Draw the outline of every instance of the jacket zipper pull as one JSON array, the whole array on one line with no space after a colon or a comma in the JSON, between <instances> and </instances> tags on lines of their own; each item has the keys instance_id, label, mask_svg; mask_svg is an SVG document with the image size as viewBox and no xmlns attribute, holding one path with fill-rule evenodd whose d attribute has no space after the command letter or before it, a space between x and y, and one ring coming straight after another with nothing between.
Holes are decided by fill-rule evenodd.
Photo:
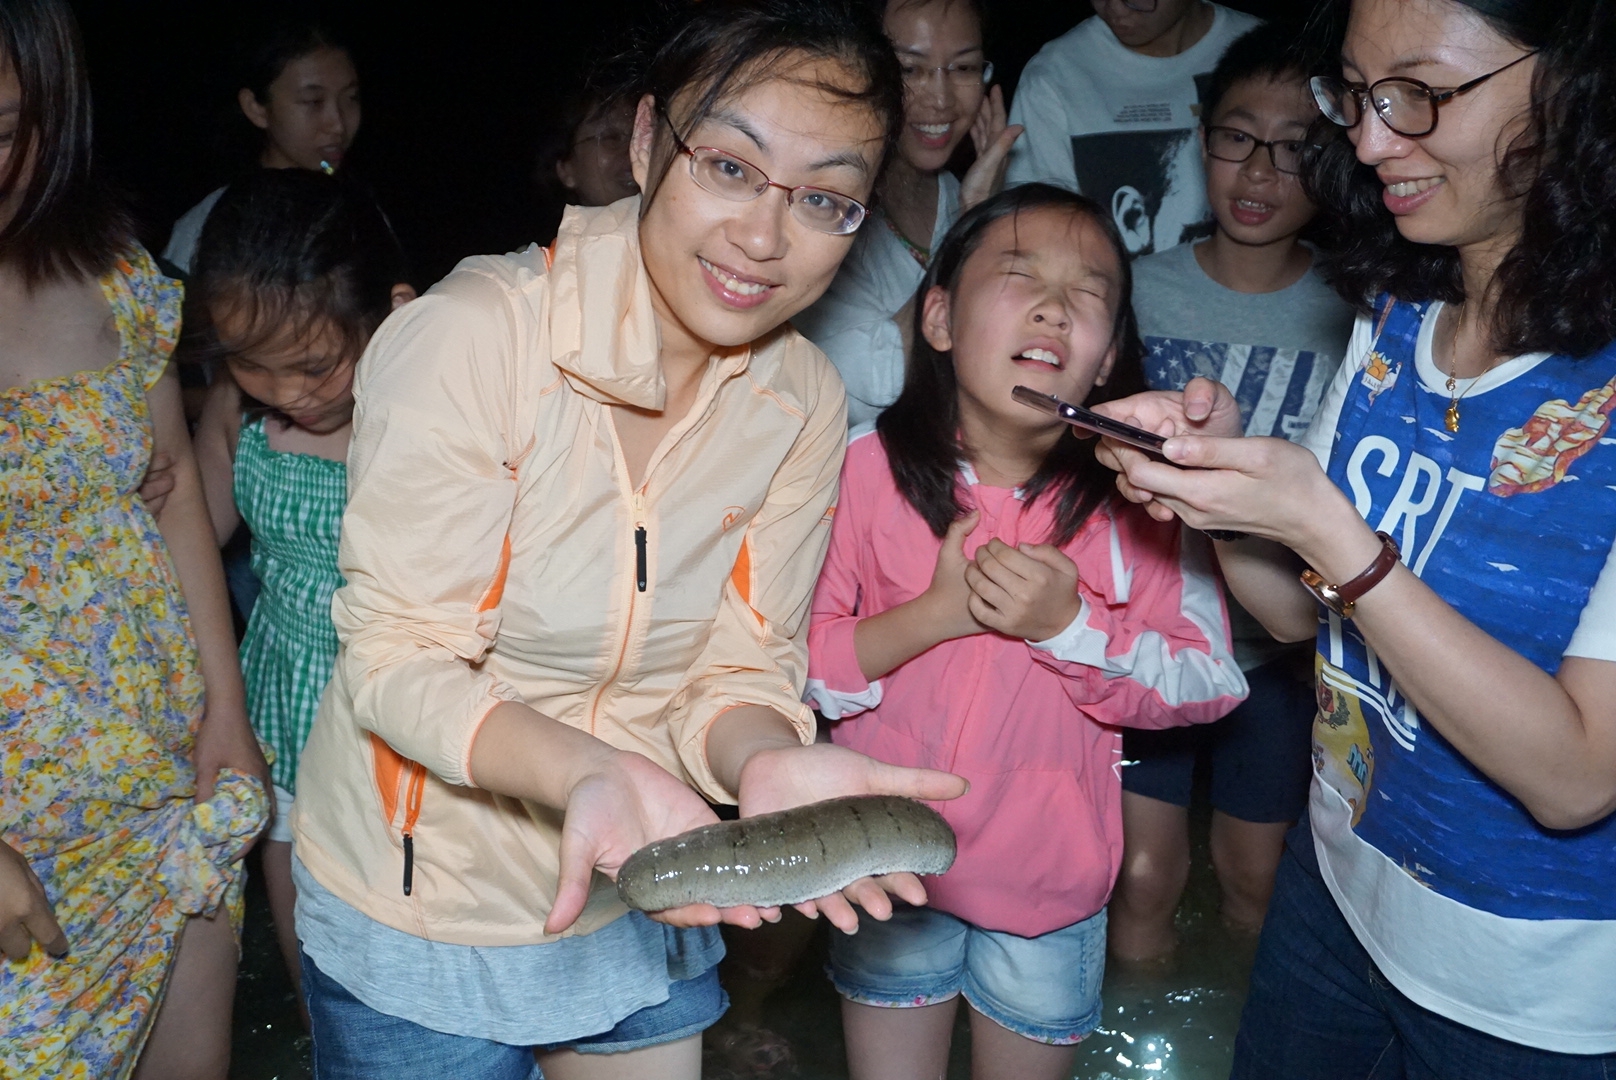
<instances>
[{"instance_id":1,"label":"jacket zipper pull","mask_svg":"<svg viewBox=\"0 0 1616 1080\"><path fill-rule=\"evenodd\" d=\"M635 514L642 519L637 521L634 535L636 551L636 582L638 591L642 593L647 590L647 528L643 521L644 509L643 492L635 491L632 501Z\"/></svg>"},{"instance_id":2,"label":"jacket zipper pull","mask_svg":"<svg viewBox=\"0 0 1616 1080\"><path fill-rule=\"evenodd\" d=\"M645 525L638 525L635 530L636 560L636 583L639 592L645 592L647 587L647 531Z\"/></svg>"},{"instance_id":3,"label":"jacket zipper pull","mask_svg":"<svg viewBox=\"0 0 1616 1080\"><path fill-rule=\"evenodd\" d=\"M413 884L413 834L405 832L402 837L403 849L403 894L407 897L411 895Z\"/></svg>"}]
</instances>

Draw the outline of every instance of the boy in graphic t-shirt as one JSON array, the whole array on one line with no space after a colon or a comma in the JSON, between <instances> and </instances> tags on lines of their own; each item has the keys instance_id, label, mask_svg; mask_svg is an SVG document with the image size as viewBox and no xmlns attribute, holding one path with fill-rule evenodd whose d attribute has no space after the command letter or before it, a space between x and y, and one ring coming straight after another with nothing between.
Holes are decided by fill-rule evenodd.
<instances>
[{"instance_id":1,"label":"boy in graphic t-shirt","mask_svg":"<svg viewBox=\"0 0 1616 1080\"><path fill-rule=\"evenodd\" d=\"M1199 87L1232 40L1259 24L1255 17L1201 0L1092 0L1096 15L1043 47L1024 69L1009 118L1026 129L1011 154L1007 183L1045 181L1085 193L1110 209L1131 255L1165 250L1197 234L1208 217L1196 131L1201 103Z\"/></svg>"},{"instance_id":2,"label":"boy in graphic t-shirt","mask_svg":"<svg viewBox=\"0 0 1616 1080\"><path fill-rule=\"evenodd\" d=\"M1232 43L1206 84L1199 147L1204 147L1205 189L1217 226L1212 238L1141 258L1134 265L1134 304L1146 349L1146 378L1153 389L1179 390L1196 375L1221 381L1234 393L1249 435L1301 438L1342 360L1354 314L1313 270L1313 250L1298 237L1317 213L1296 176L1310 123L1318 116L1302 72L1286 66L1287 33L1265 25ZM1124 863L1109 912L1110 945L1118 957L1138 959L1163 955L1174 947L1173 917L1189 868L1187 813L1196 754L1209 751L1212 769L1212 855L1221 885L1225 920L1254 930L1262 922L1287 829L1304 811L1310 777L1311 645L1281 646L1231 601L1235 653L1252 689L1250 698L1224 719L1190 732L1124 732Z\"/></svg>"}]
</instances>

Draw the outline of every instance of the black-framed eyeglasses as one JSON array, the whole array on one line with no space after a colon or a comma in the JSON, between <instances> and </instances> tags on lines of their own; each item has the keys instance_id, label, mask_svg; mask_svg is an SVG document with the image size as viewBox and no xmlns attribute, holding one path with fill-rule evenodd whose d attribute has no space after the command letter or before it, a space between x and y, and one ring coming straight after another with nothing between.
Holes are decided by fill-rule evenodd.
<instances>
[{"instance_id":1,"label":"black-framed eyeglasses","mask_svg":"<svg viewBox=\"0 0 1616 1080\"><path fill-rule=\"evenodd\" d=\"M1390 130L1406 137L1419 137L1430 134L1437 127L1439 106L1479 86L1495 76L1537 54L1529 52L1506 65L1454 88L1438 90L1419 80L1405 77L1387 77L1372 84L1350 83L1336 77L1318 76L1310 80L1310 89L1322 113L1333 122L1349 129L1356 126L1371 106Z\"/></svg>"},{"instance_id":2,"label":"black-framed eyeglasses","mask_svg":"<svg viewBox=\"0 0 1616 1080\"><path fill-rule=\"evenodd\" d=\"M728 151L706 146L691 148L681 139L668 116L659 109L659 114L668 126L678 150L689 158L691 179L702 189L728 201L747 202L759 198L771 187L784 191L788 208L799 223L812 230L834 235L848 235L857 231L867 215L867 207L857 200L829 189L805 185L789 186L772 181L761 169Z\"/></svg>"},{"instance_id":3,"label":"black-framed eyeglasses","mask_svg":"<svg viewBox=\"0 0 1616 1080\"><path fill-rule=\"evenodd\" d=\"M1303 156L1309 145L1305 139L1264 141L1238 128L1225 126L1211 126L1207 128L1206 148L1212 158L1235 163L1242 163L1250 159L1259 147L1267 149L1274 168L1281 172L1293 175L1301 173Z\"/></svg>"}]
</instances>

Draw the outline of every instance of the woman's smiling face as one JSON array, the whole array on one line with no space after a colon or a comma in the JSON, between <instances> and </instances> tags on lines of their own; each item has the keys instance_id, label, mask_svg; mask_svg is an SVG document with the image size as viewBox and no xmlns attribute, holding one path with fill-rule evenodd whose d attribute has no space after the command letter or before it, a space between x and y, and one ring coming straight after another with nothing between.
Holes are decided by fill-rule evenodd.
<instances>
[{"instance_id":1,"label":"woman's smiling face","mask_svg":"<svg viewBox=\"0 0 1616 1080\"><path fill-rule=\"evenodd\" d=\"M658 104L648 96L639 103L632 152L635 179L648 194L638 232L665 348L683 338L693 346L735 347L752 342L785 322L823 295L854 239L813 230L792 214L785 192L772 187L750 202L729 201L700 187L693 178L689 158L677 149L669 122L659 115ZM886 131L872 106L824 92L825 84L859 90L854 75L835 59L787 57L769 63L770 77L749 84L744 70L736 80L744 88L723 97L683 140L688 147L713 147L761 169L775 184L822 187L867 204L879 167ZM688 87L665 106L672 123L684 128L700 92Z\"/></svg>"},{"instance_id":2,"label":"woman's smiling face","mask_svg":"<svg viewBox=\"0 0 1616 1080\"><path fill-rule=\"evenodd\" d=\"M1383 198L1403 236L1414 242L1459 247L1510 239L1519 228L1519 202L1509 196L1500 176L1500 164L1513 138L1524 131L1529 120L1531 80L1535 61L1528 59L1439 106L1436 128L1425 136L1409 137L1394 132L1370 110L1349 133L1360 161L1374 168L1385 189ZM1475 11L1451 0L1354 0L1343 50L1343 75L1348 83L1369 84L1392 75L1417 79L1438 90L1454 88L1520 59L1525 50L1503 37Z\"/></svg>"}]
</instances>

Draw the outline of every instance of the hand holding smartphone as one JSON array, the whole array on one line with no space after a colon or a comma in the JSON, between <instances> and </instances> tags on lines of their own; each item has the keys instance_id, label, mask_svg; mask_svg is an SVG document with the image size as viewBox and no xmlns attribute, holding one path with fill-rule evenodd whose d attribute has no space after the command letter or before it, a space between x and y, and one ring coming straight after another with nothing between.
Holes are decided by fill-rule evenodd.
<instances>
[{"instance_id":1,"label":"hand holding smartphone","mask_svg":"<svg viewBox=\"0 0 1616 1080\"><path fill-rule=\"evenodd\" d=\"M1011 392L1016 401L1056 416L1072 426L1094 434L1107 437L1142 450L1157 460L1169 463L1161 451L1167 438L1148 431L1110 418L1084 407L1071 404L1051 395L1018 385ZM1249 534L1234 530L1219 530L1207 529L1202 531L1213 539L1227 541L1245 539Z\"/></svg>"}]
</instances>

